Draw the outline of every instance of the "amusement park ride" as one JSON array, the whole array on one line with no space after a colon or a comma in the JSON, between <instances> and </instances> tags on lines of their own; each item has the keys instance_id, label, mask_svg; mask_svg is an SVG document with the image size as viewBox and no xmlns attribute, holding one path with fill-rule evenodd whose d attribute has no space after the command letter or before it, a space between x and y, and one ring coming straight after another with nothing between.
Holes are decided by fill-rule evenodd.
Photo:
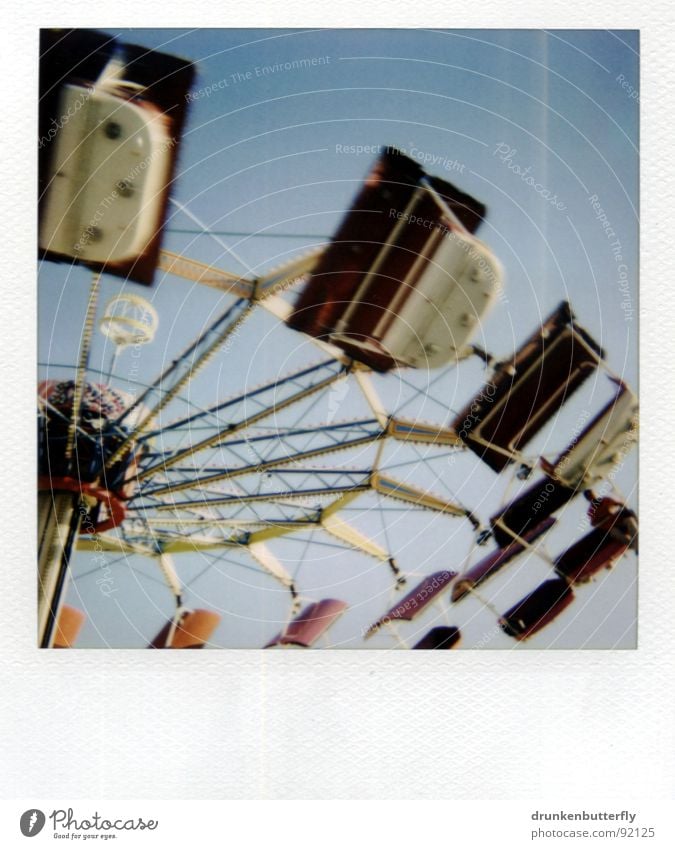
<instances>
[{"instance_id":1,"label":"amusement park ride","mask_svg":"<svg viewBox=\"0 0 675 849\"><path fill-rule=\"evenodd\" d=\"M318 531L351 552L379 561L390 571L392 605L376 622L363 622L364 647L375 633L390 632L395 645L407 646L406 625L436 604L445 622L413 637L415 649L448 649L462 645L452 611L508 565L535 551L549 564L550 574L507 611L494 611L501 631L519 642L538 632L573 603L576 590L637 546L637 518L616 492L596 496L596 490L636 441L637 400L630 388L609 369L603 352L564 301L513 353L499 358L472 343L504 287L501 264L475 234L487 212L482 203L424 170L397 149L387 149L377 160L330 243L267 274L241 276L163 249L161 239L193 72L190 62L114 41L94 31L45 32L41 73L41 136L63 115L72 116L40 150L40 256L46 261L76 263L92 270L93 277L78 359L71 378L43 379L38 388L39 460L39 646L72 647L85 614L63 603L75 550L151 557L175 602L175 615L149 643L152 648L198 648L208 644L221 619L219 611L188 607L174 556L185 552L226 550L241 554L288 592L288 620L269 634L267 647L318 645L349 604L340 598L309 598L274 552L274 540ZM157 271L219 290L228 305L158 376L133 395L87 376L102 274L150 285ZM322 358L288 374L166 420L198 374L242 329L255 311L265 311L290 332L303 335ZM365 495L470 524L477 547L492 546L477 562L445 562L440 570L411 579L401 568L394 553L347 520L348 506ZM494 474L534 481L485 521L464 504L392 475L386 468L384 447L392 442L471 453ZM374 377L452 368L470 357L479 357L487 371L485 383L461 412L435 424L389 412ZM613 395L558 456L533 458L523 451L586 380L605 371ZM126 347L152 343L160 317L147 299L122 291L108 305L98 327L115 348L115 356ZM279 425L279 415L327 392L346 379L358 389L370 413L353 421ZM540 545L568 503L586 497L590 530L551 556ZM375 462L356 470L342 463L339 452L375 445ZM254 426L274 423L262 433Z\"/></svg>"}]
</instances>

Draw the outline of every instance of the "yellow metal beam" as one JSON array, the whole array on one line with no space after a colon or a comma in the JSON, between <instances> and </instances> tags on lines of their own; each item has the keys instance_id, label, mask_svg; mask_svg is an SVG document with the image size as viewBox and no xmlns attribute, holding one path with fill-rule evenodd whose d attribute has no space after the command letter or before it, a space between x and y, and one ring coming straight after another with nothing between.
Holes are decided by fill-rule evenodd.
<instances>
[{"instance_id":1,"label":"yellow metal beam","mask_svg":"<svg viewBox=\"0 0 675 849\"><path fill-rule=\"evenodd\" d=\"M343 493L337 498L323 509L321 514L323 519L330 517L341 510L347 505L353 501L361 494L370 489L370 481L368 483L356 486Z\"/></svg>"},{"instance_id":2,"label":"yellow metal beam","mask_svg":"<svg viewBox=\"0 0 675 849\"><path fill-rule=\"evenodd\" d=\"M204 263L199 262L170 251L161 250L158 261L158 268L163 271L243 298L252 299L255 287L254 282Z\"/></svg>"},{"instance_id":3,"label":"yellow metal beam","mask_svg":"<svg viewBox=\"0 0 675 849\"><path fill-rule=\"evenodd\" d=\"M303 276L313 269L325 248L322 246L293 259L256 278L255 295L256 299L262 299L279 294L292 286Z\"/></svg>"},{"instance_id":4,"label":"yellow metal beam","mask_svg":"<svg viewBox=\"0 0 675 849\"><path fill-rule=\"evenodd\" d=\"M119 537L102 534L98 534L94 536L82 536L78 537L76 545L77 550L82 551L106 551L132 555L136 554L153 557L157 555L157 551L151 547L129 542Z\"/></svg>"},{"instance_id":5,"label":"yellow metal beam","mask_svg":"<svg viewBox=\"0 0 675 849\"><path fill-rule=\"evenodd\" d=\"M439 512L463 517L467 516L467 510L459 505L431 494L411 485L380 474L374 474L371 478L371 485L374 490L385 496L413 504L419 507Z\"/></svg>"},{"instance_id":6,"label":"yellow metal beam","mask_svg":"<svg viewBox=\"0 0 675 849\"><path fill-rule=\"evenodd\" d=\"M397 440L417 443L432 444L442 446L463 446L462 441L454 429L441 427L437 425L400 418L391 418L388 424L388 435Z\"/></svg>"},{"instance_id":7,"label":"yellow metal beam","mask_svg":"<svg viewBox=\"0 0 675 849\"><path fill-rule=\"evenodd\" d=\"M293 580L284 567L276 557L267 547L262 541L257 543L249 544L248 549L254 560L267 572L284 586L289 589L293 590Z\"/></svg>"},{"instance_id":8,"label":"yellow metal beam","mask_svg":"<svg viewBox=\"0 0 675 849\"><path fill-rule=\"evenodd\" d=\"M321 525L326 532L350 546L352 548L365 553L382 561L389 561L391 556L386 550L346 522L335 515L323 516L321 520Z\"/></svg>"}]
</instances>

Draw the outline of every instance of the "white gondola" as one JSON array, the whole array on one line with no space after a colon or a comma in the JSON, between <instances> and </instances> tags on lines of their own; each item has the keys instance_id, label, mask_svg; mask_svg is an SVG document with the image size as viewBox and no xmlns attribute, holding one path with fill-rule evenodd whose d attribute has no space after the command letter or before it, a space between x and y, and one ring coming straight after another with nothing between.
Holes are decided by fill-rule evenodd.
<instances>
[{"instance_id":1,"label":"white gondola","mask_svg":"<svg viewBox=\"0 0 675 849\"><path fill-rule=\"evenodd\" d=\"M46 199L40 224L39 243L41 249L87 262L111 264L133 260L143 253L161 227L166 186L171 174L173 141L168 130L169 120L155 105L131 96L138 93L138 86L108 81L91 87L73 84L64 86L59 107L64 120L55 138Z\"/></svg>"},{"instance_id":2,"label":"white gondola","mask_svg":"<svg viewBox=\"0 0 675 849\"><path fill-rule=\"evenodd\" d=\"M618 389L612 399L584 430L563 452L553 464L543 464L549 474L564 485L574 488L590 488L608 476L611 471L633 447L637 440L638 406L637 397L623 381L612 379Z\"/></svg>"},{"instance_id":3,"label":"white gondola","mask_svg":"<svg viewBox=\"0 0 675 849\"><path fill-rule=\"evenodd\" d=\"M376 162L328 248L313 269L287 323L298 330L336 345L350 356L376 370L384 372L396 367L435 368L460 359L470 353L469 345L502 287L503 269L488 247L473 235L485 214L485 206L442 179L428 177L416 163L390 147Z\"/></svg>"},{"instance_id":4,"label":"white gondola","mask_svg":"<svg viewBox=\"0 0 675 849\"><path fill-rule=\"evenodd\" d=\"M435 368L460 358L498 295L503 275L500 263L482 242L468 234L458 231L436 229L432 234L409 273L401 282L394 297L373 329L360 328L359 307L370 300L369 288L381 284L375 275L365 282L342 318L341 325L350 328L348 332L334 332L329 338L336 344L347 343L356 348L390 357L399 365L426 368Z\"/></svg>"}]
</instances>

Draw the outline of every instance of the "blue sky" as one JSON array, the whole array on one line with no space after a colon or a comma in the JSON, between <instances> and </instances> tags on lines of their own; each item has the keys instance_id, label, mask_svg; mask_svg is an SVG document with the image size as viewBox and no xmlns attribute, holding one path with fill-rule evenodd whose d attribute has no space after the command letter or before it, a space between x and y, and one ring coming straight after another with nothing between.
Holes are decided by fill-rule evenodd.
<instances>
[{"instance_id":1,"label":"blue sky","mask_svg":"<svg viewBox=\"0 0 675 849\"><path fill-rule=\"evenodd\" d=\"M579 320L606 350L610 368L637 386L638 278L638 105L638 38L635 32L582 31L278 30L136 30L109 31L125 40L192 58L198 70L181 153L175 197L213 230L299 234L295 238L222 236L220 243L201 234L174 232L195 226L182 212L173 213L164 246L235 271L263 271L325 240L333 232L374 158L373 147L395 145L488 205L488 217L478 233L505 266L505 295L483 325L481 343L499 356L510 353L562 299L570 300ZM177 557L178 571L191 584L191 602L223 610L216 644L255 648L271 637L286 608L283 595L241 557L228 553L212 563L198 554ZM171 611L171 601L152 563L133 560L112 565L118 591L113 601L100 593L84 552L76 557L70 601L90 614L80 644L141 646ZM342 646L363 646L353 635L387 609L389 585L384 567L352 552L322 555L320 546L286 540L276 552L296 566L309 596L331 595L348 600L351 609L334 628L332 638ZM576 604L527 647L629 647L635 644L636 560L632 554L591 585L578 589ZM195 397L205 403L319 357L306 340L262 314L251 321L232 347L194 387ZM162 321L156 342L142 351L142 375L151 378L226 304L217 293L161 276L152 290L124 284L154 301ZM46 263L40 269L39 333L41 361L75 363L89 276L82 270ZM403 569L421 574L456 566L472 555L471 531L448 519L396 512L390 527L375 530L396 549ZM412 466L411 481L436 483L440 467L447 485L486 520L513 485L466 455L452 464L436 460ZM480 364L471 362L441 376L420 409L405 412L440 422L478 390L484 376ZM609 397L608 380L602 375L589 383L530 448L549 454L564 446L582 410L597 411ZM463 647L512 648L513 642L495 631L493 611L470 599L449 612L464 633ZM546 573L545 563L514 569L485 587L487 599L501 611L534 587ZM572 511L546 542L554 554L577 538L578 515ZM635 507L636 455L626 460L615 481ZM376 379L380 392L394 407L403 396L397 375ZM356 391L340 399L340 417L359 413ZM123 387L132 365L128 351L118 359L116 384ZM92 364L106 364L111 353L99 336L92 352ZM364 506L344 517L370 530L372 516ZM111 277L104 282L103 305L122 285ZM523 178L523 171L535 179L539 192ZM222 247L234 248L244 268ZM384 636L372 645L393 646ZM402 454L391 463L410 461Z\"/></svg>"}]
</instances>

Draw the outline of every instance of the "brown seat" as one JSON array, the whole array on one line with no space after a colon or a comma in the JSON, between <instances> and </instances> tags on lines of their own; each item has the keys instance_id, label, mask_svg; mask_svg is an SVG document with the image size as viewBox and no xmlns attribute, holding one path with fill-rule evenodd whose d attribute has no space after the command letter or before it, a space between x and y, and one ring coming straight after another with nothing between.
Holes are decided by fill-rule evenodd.
<instances>
[{"instance_id":1,"label":"brown seat","mask_svg":"<svg viewBox=\"0 0 675 849\"><path fill-rule=\"evenodd\" d=\"M509 360L498 364L492 378L454 420L451 425L468 447L496 472L502 471L514 458L515 453L530 441L536 434L556 413L577 388L591 375L604 355L602 350L585 331L576 325L569 304L564 301L544 323Z\"/></svg>"},{"instance_id":2,"label":"brown seat","mask_svg":"<svg viewBox=\"0 0 675 849\"><path fill-rule=\"evenodd\" d=\"M589 581L595 574L603 569L609 569L628 549L628 543L615 539L608 531L601 528L596 528L558 556L554 562L556 572L562 577L575 584L583 583Z\"/></svg>"},{"instance_id":3,"label":"brown seat","mask_svg":"<svg viewBox=\"0 0 675 849\"><path fill-rule=\"evenodd\" d=\"M502 548L510 545L516 537L524 537L543 521L551 516L568 502L577 494L577 490L565 486L557 481L544 477L490 518L490 524L496 541Z\"/></svg>"}]
</instances>

